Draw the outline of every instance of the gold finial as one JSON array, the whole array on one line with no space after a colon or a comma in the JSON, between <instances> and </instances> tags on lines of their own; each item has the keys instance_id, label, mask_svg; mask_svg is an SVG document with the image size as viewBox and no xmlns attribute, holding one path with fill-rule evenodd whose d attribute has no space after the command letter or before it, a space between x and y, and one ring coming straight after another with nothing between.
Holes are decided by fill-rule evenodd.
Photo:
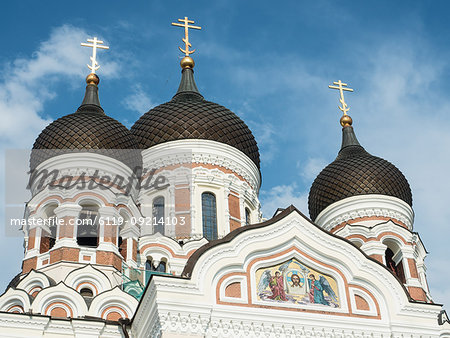
<instances>
[{"instance_id":1,"label":"gold finial","mask_svg":"<svg viewBox=\"0 0 450 338\"><path fill-rule=\"evenodd\" d=\"M91 84L98 85L99 83L99 77L94 73L90 73L86 78L86 82L88 85Z\"/></svg>"},{"instance_id":2,"label":"gold finial","mask_svg":"<svg viewBox=\"0 0 450 338\"><path fill-rule=\"evenodd\" d=\"M341 82L341 80L336 81L338 82L334 82L332 83L336 86L329 85L328 87L331 89L338 89L340 93L340 100L339 100L343 107L339 106L337 107L343 112L343 116L341 117L340 122L343 127L350 126L352 125L352 120L350 116L346 114L349 110L349 108L344 99L344 91L354 92L353 91L353 89L349 88L344 88L348 85L345 83Z\"/></svg>"},{"instance_id":3,"label":"gold finial","mask_svg":"<svg viewBox=\"0 0 450 338\"><path fill-rule=\"evenodd\" d=\"M88 39L86 40L92 44L85 43L81 43L81 46L84 46L93 48L93 53L91 57L90 56L91 64L90 66L88 63L87 67L92 71L92 74L95 74L96 70L98 70L100 67L96 59L96 56L97 48L104 49L109 49L109 47L107 46L102 46L101 44L105 43L104 42L100 40L98 40L96 36L92 39Z\"/></svg>"},{"instance_id":4,"label":"gold finial","mask_svg":"<svg viewBox=\"0 0 450 338\"><path fill-rule=\"evenodd\" d=\"M185 36L182 40L185 44L185 49L180 48L179 46L179 50L184 53L186 57L188 57L192 60L189 56L196 51L194 49L190 51L188 47L192 47L191 43L189 41L189 28L201 30L201 27L197 26L190 25L188 24L192 24L195 22L192 20L188 20L188 16L183 19L178 19L179 22L183 22L183 24L177 23L172 23L173 26L185 27Z\"/></svg>"},{"instance_id":5,"label":"gold finial","mask_svg":"<svg viewBox=\"0 0 450 338\"><path fill-rule=\"evenodd\" d=\"M351 126L352 124L352 119L349 115L345 114L341 117L340 122L341 126L344 127Z\"/></svg>"},{"instance_id":6,"label":"gold finial","mask_svg":"<svg viewBox=\"0 0 450 338\"><path fill-rule=\"evenodd\" d=\"M182 58L180 62L181 68L184 69L188 68L193 69L195 64L194 60L189 56L186 56Z\"/></svg>"}]
</instances>

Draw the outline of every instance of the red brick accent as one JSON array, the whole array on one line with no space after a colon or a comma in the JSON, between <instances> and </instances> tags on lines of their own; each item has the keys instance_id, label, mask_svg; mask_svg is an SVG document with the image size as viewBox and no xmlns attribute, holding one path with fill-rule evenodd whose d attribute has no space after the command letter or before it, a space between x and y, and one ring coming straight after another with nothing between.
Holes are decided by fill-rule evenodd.
<instances>
[{"instance_id":1,"label":"red brick accent","mask_svg":"<svg viewBox=\"0 0 450 338\"><path fill-rule=\"evenodd\" d=\"M225 295L226 297L241 298L241 283L239 282L235 282L230 284L225 288Z\"/></svg>"},{"instance_id":2,"label":"red brick accent","mask_svg":"<svg viewBox=\"0 0 450 338\"><path fill-rule=\"evenodd\" d=\"M175 231L177 238L182 238L189 237L191 232L190 205L191 207L190 191L189 187L185 185L181 186L179 185L175 187L175 210L177 213L177 223L175 229Z\"/></svg>"},{"instance_id":3,"label":"red brick accent","mask_svg":"<svg viewBox=\"0 0 450 338\"><path fill-rule=\"evenodd\" d=\"M44 311L45 315L50 315L56 317L73 317L73 312L70 306L65 303L61 302L55 302L50 304L49 304ZM48 312L50 308L51 307L55 305L59 305L61 306L56 306L52 309L50 313ZM63 308L63 306L67 307L69 309L70 313L66 313L68 312Z\"/></svg>"},{"instance_id":4,"label":"red brick accent","mask_svg":"<svg viewBox=\"0 0 450 338\"><path fill-rule=\"evenodd\" d=\"M240 219L240 208L239 197L235 196L236 195L229 194L228 197L229 210L230 216Z\"/></svg>"},{"instance_id":5,"label":"red brick accent","mask_svg":"<svg viewBox=\"0 0 450 338\"><path fill-rule=\"evenodd\" d=\"M415 259L408 258L408 264L410 272L412 278L418 278L418 274L415 261L413 260Z\"/></svg>"},{"instance_id":6,"label":"red brick accent","mask_svg":"<svg viewBox=\"0 0 450 338\"><path fill-rule=\"evenodd\" d=\"M131 241L133 242L132 259L135 261L137 261L137 252L138 244L136 240L134 239Z\"/></svg>"},{"instance_id":7,"label":"red brick accent","mask_svg":"<svg viewBox=\"0 0 450 338\"><path fill-rule=\"evenodd\" d=\"M115 244L116 244L116 238L117 226L112 224L104 224L104 242L109 242Z\"/></svg>"},{"instance_id":8,"label":"red brick accent","mask_svg":"<svg viewBox=\"0 0 450 338\"><path fill-rule=\"evenodd\" d=\"M106 320L114 321L118 321L118 320L123 317L122 316L120 313L116 312L111 312L106 316Z\"/></svg>"},{"instance_id":9,"label":"red brick accent","mask_svg":"<svg viewBox=\"0 0 450 338\"><path fill-rule=\"evenodd\" d=\"M241 223L235 220L230 218L230 232L240 227L241 225Z\"/></svg>"},{"instance_id":10,"label":"red brick accent","mask_svg":"<svg viewBox=\"0 0 450 338\"><path fill-rule=\"evenodd\" d=\"M54 250L53 249L50 253L50 263L52 264L61 261L69 261L78 262L79 260L79 251L81 251L77 248L70 248L64 247Z\"/></svg>"},{"instance_id":11,"label":"red brick accent","mask_svg":"<svg viewBox=\"0 0 450 338\"><path fill-rule=\"evenodd\" d=\"M22 266L22 274L28 273L30 271L37 268L37 257L33 257L23 261Z\"/></svg>"},{"instance_id":12,"label":"red brick accent","mask_svg":"<svg viewBox=\"0 0 450 338\"><path fill-rule=\"evenodd\" d=\"M63 222L60 222L63 224L60 224L59 229L59 238L74 238L74 225L70 224L72 222L73 224L74 220L74 217L66 216L67 217L63 217Z\"/></svg>"},{"instance_id":13,"label":"red brick accent","mask_svg":"<svg viewBox=\"0 0 450 338\"><path fill-rule=\"evenodd\" d=\"M181 186L177 185L175 188L175 211L177 212L190 210L190 190L188 186Z\"/></svg>"},{"instance_id":14,"label":"red brick accent","mask_svg":"<svg viewBox=\"0 0 450 338\"><path fill-rule=\"evenodd\" d=\"M83 260L86 261L90 261L91 260L91 256L83 255Z\"/></svg>"},{"instance_id":15,"label":"red brick accent","mask_svg":"<svg viewBox=\"0 0 450 338\"><path fill-rule=\"evenodd\" d=\"M376 254L372 254L371 256L370 254L370 257L375 259L381 263L384 264L383 259L383 255Z\"/></svg>"},{"instance_id":16,"label":"red brick accent","mask_svg":"<svg viewBox=\"0 0 450 338\"><path fill-rule=\"evenodd\" d=\"M36 228L34 228L29 231L28 246L28 250L30 250L34 248L35 247L36 233Z\"/></svg>"},{"instance_id":17,"label":"red brick accent","mask_svg":"<svg viewBox=\"0 0 450 338\"><path fill-rule=\"evenodd\" d=\"M68 317L66 310L60 307L55 307L57 308L52 309L50 313L50 316L55 317L61 317L63 318Z\"/></svg>"},{"instance_id":18,"label":"red brick accent","mask_svg":"<svg viewBox=\"0 0 450 338\"><path fill-rule=\"evenodd\" d=\"M101 313L101 318L105 319L109 320L118 321L118 319L122 318L122 314L120 312L124 313L126 318L127 316L126 311L125 311L120 307L115 306L111 306L107 308ZM106 319L105 316L105 315L107 311L111 311L106 315Z\"/></svg>"},{"instance_id":19,"label":"red brick accent","mask_svg":"<svg viewBox=\"0 0 450 338\"><path fill-rule=\"evenodd\" d=\"M370 310L370 308L368 302L362 297L358 295L355 295L355 299L356 307L358 310Z\"/></svg>"},{"instance_id":20,"label":"red brick accent","mask_svg":"<svg viewBox=\"0 0 450 338\"><path fill-rule=\"evenodd\" d=\"M122 256L125 261L127 260L127 245L128 239L126 238L124 238L120 246L119 251L120 252Z\"/></svg>"},{"instance_id":21,"label":"red brick accent","mask_svg":"<svg viewBox=\"0 0 450 338\"><path fill-rule=\"evenodd\" d=\"M412 298L415 300L422 301L426 301L426 295L423 289L419 287L408 286L408 290L411 297Z\"/></svg>"},{"instance_id":22,"label":"red brick accent","mask_svg":"<svg viewBox=\"0 0 450 338\"><path fill-rule=\"evenodd\" d=\"M43 259L42 265L47 265L49 263L49 259L45 259L44 261Z\"/></svg>"},{"instance_id":23,"label":"red brick accent","mask_svg":"<svg viewBox=\"0 0 450 338\"><path fill-rule=\"evenodd\" d=\"M49 234L43 230L42 229L42 234L40 240L40 253L44 253L50 250L50 241Z\"/></svg>"},{"instance_id":24,"label":"red brick accent","mask_svg":"<svg viewBox=\"0 0 450 338\"><path fill-rule=\"evenodd\" d=\"M114 253L113 252L101 251L97 251L96 256L96 263L99 264L106 265L110 265L114 267L118 270L122 270L122 259Z\"/></svg>"}]
</instances>

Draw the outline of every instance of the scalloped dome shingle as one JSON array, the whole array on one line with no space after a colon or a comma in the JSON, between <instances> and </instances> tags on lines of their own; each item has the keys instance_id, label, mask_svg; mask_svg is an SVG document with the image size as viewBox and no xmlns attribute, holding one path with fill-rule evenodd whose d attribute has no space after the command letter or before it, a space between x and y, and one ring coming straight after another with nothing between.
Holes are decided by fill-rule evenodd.
<instances>
[{"instance_id":1,"label":"scalloped dome shingle","mask_svg":"<svg viewBox=\"0 0 450 338\"><path fill-rule=\"evenodd\" d=\"M255 138L246 124L234 113L228 109L218 104L205 100L197 90L193 77L193 70L184 68L179 90L172 100L156 107L146 113L132 126L131 131L143 149L148 148L161 143L184 139L202 139L215 141L230 145L246 154L255 164L259 169L260 165L259 151Z\"/></svg>"},{"instance_id":2,"label":"scalloped dome shingle","mask_svg":"<svg viewBox=\"0 0 450 338\"><path fill-rule=\"evenodd\" d=\"M308 202L310 217L314 221L323 210L330 205L345 198L359 195L378 194L396 197L402 200L412 207L412 194L409 184L407 180L400 170L391 163L379 157L374 156L370 154L358 143L343 146L336 159L321 171L312 184L309 195ZM344 140L345 138L345 132L353 134L354 140L353 127L348 127L344 129Z\"/></svg>"},{"instance_id":3,"label":"scalloped dome shingle","mask_svg":"<svg viewBox=\"0 0 450 338\"><path fill-rule=\"evenodd\" d=\"M104 155L112 157L124 163L133 169L137 166L141 165L140 148L134 137L128 129L119 122L103 113L103 109L99 105L97 93L98 88L88 84L85 99L77 112L67 115L56 120L51 123L43 130L35 141L31 155L30 162L31 168L35 168L41 163L51 157L74 151L92 151L105 150ZM119 151L132 149L137 151Z\"/></svg>"}]
</instances>

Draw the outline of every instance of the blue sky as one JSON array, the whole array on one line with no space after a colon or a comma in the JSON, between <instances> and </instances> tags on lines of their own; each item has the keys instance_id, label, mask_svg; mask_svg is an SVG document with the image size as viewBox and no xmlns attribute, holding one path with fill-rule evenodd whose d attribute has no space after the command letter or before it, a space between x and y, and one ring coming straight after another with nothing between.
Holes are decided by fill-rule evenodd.
<instances>
[{"instance_id":1,"label":"blue sky","mask_svg":"<svg viewBox=\"0 0 450 338\"><path fill-rule=\"evenodd\" d=\"M29 149L40 131L52 120L75 111L82 101L90 49L78 45L89 37L96 36L110 46L110 51L99 51L100 100L107 114L129 126L152 107L171 99L178 87L180 75L178 47L181 43L182 29L170 26L172 22L187 15L204 29L190 34L195 53L195 78L200 91L207 99L223 105L237 113L252 129L261 150L263 184L260 196L266 218L270 217L276 208L294 204L307 215L307 195L312 181L322 168L334 159L339 149L341 136L337 92L327 89L328 84L339 79L349 84L356 92L346 95L358 140L369 152L393 162L407 177L412 187L415 213L415 226L430 253L427 259L428 278L435 302L450 304L449 236L450 202L450 97L450 43L449 4L444 1L423 2L415 1L219 1L79 1L75 2L55 1L11 1L2 5L0 16L0 40L2 44L0 55L0 149ZM22 239L2 236L0 240L1 264L0 288L4 288L20 268L23 255Z\"/></svg>"}]
</instances>

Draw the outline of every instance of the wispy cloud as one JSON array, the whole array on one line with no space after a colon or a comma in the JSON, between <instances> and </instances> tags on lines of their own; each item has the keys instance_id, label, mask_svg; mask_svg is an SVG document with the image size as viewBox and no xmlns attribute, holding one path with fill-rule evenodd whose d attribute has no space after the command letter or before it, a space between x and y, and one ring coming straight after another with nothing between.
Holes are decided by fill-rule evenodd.
<instances>
[{"instance_id":1,"label":"wispy cloud","mask_svg":"<svg viewBox=\"0 0 450 338\"><path fill-rule=\"evenodd\" d=\"M300 161L298 161L296 165L299 170L300 175L305 181L309 182L314 180L323 168L327 165L328 165L327 161L324 158L320 157L311 157L313 158L308 158L305 164L304 164Z\"/></svg>"},{"instance_id":2,"label":"wispy cloud","mask_svg":"<svg viewBox=\"0 0 450 338\"><path fill-rule=\"evenodd\" d=\"M0 126L0 143L4 148L19 147L29 148L33 140L38 134L50 121L45 115L43 111L44 104L55 97L55 84L65 78L83 78L86 74L85 68L81 67L88 59L90 51L79 47L80 43L88 37L87 33L83 30L75 27L65 25L54 29L49 39L41 43L37 51L30 58L20 58L5 66L3 74L0 80L0 113L3 122ZM118 64L114 62L102 61L102 76L114 76L118 71Z\"/></svg>"},{"instance_id":3,"label":"wispy cloud","mask_svg":"<svg viewBox=\"0 0 450 338\"><path fill-rule=\"evenodd\" d=\"M146 112L150 109L154 107L155 105L149 95L143 90L141 85L136 85L133 90L133 92L126 97L122 102L123 106L130 110L134 111L140 114L142 114Z\"/></svg>"},{"instance_id":4,"label":"wispy cloud","mask_svg":"<svg viewBox=\"0 0 450 338\"><path fill-rule=\"evenodd\" d=\"M276 210L279 208L285 208L292 204L296 207L306 215L308 215L307 210L304 209L307 204L308 195L306 193L298 191L297 185L294 183L290 185L281 185L275 186L270 189L266 191L261 191L260 196L262 207L263 216L266 218L271 218Z\"/></svg>"},{"instance_id":5,"label":"wispy cloud","mask_svg":"<svg viewBox=\"0 0 450 338\"><path fill-rule=\"evenodd\" d=\"M249 126L253 133L255 138L257 141L260 152L261 160L262 163L267 164L271 162L275 157L278 149L277 142L277 132L275 127L271 123L267 122L263 122L247 121Z\"/></svg>"}]
</instances>

